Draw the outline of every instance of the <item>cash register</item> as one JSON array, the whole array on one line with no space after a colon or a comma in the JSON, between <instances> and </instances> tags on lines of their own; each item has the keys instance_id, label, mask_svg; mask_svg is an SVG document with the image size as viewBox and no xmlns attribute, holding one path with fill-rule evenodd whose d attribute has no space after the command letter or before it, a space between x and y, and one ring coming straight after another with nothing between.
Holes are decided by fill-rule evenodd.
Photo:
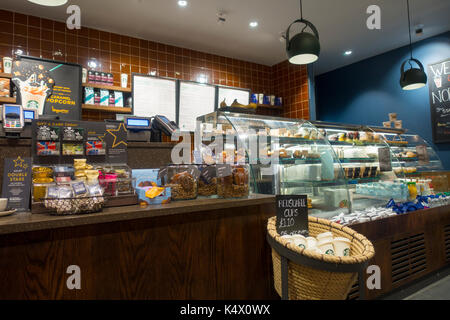
<instances>
[{"instance_id":1,"label":"cash register","mask_svg":"<svg viewBox=\"0 0 450 320\"><path fill-rule=\"evenodd\" d=\"M127 128L128 136L128 141L150 142L162 142L162 133L170 136L179 129L175 122L171 121L166 117L161 115L157 115L153 117L125 116L122 118Z\"/></svg>"},{"instance_id":2,"label":"cash register","mask_svg":"<svg viewBox=\"0 0 450 320\"><path fill-rule=\"evenodd\" d=\"M1 115L1 120L2 122L0 136L8 138L31 138L31 124L34 119L37 119L38 115L37 110L24 108L20 105L4 104L2 108Z\"/></svg>"}]
</instances>

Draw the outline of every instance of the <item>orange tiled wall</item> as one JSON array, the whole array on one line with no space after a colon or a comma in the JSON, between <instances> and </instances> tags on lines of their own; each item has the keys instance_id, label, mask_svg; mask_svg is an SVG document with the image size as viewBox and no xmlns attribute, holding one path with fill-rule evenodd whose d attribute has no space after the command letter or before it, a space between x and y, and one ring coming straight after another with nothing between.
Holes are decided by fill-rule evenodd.
<instances>
[{"instance_id":1,"label":"orange tiled wall","mask_svg":"<svg viewBox=\"0 0 450 320\"><path fill-rule=\"evenodd\" d=\"M185 80L196 80L199 74L206 75L209 83L248 88L257 93L275 94L283 97L284 111L260 110L260 114L275 115L300 118L309 116L307 96L306 68L290 66L286 61L272 67L154 42L88 28L83 28L79 30L68 30L64 23L2 10L0 10L0 56L12 56L17 49L21 50L27 55L81 64L87 68L88 61L94 58L101 64L100 71L113 73L115 85L120 85L120 73L147 73L154 70L158 75L177 78ZM90 120L100 120L114 115L92 111L84 112L83 117Z\"/></svg>"}]
</instances>

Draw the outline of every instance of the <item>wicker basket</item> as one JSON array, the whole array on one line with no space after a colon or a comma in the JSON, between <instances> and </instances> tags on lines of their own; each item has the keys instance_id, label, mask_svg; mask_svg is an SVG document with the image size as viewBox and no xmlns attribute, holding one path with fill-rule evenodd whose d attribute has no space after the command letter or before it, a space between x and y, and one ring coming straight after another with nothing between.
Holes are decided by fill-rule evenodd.
<instances>
[{"instance_id":1,"label":"wicker basket","mask_svg":"<svg viewBox=\"0 0 450 320\"><path fill-rule=\"evenodd\" d=\"M321 233L329 231L336 237L345 237L351 240L350 257L342 257L319 254L313 251L300 248L288 242L279 235L276 230L276 217L271 217L268 222L268 239L274 240L274 244L280 244L279 248L287 248L289 253L300 258L307 263L301 264L296 263L289 259L287 264L288 268L287 283L288 281L288 299L293 300L345 300L358 275L357 270L363 268L374 255L374 248L370 241L360 234L349 228L327 220L313 217L309 217L309 232L310 236L316 236ZM278 294L282 297L282 277L280 252L277 252L272 245L272 254L274 278L274 285Z\"/></svg>"}]
</instances>

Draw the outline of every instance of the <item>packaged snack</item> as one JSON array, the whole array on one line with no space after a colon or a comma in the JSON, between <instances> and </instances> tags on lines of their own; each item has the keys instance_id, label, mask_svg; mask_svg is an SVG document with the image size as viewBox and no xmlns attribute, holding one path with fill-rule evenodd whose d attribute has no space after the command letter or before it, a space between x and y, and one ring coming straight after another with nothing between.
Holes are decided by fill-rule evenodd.
<instances>
[{"instance_id":1,"label":"packaged snack","mask_svg":"<svg viewBox=\"0 0 450 320\"><path fill-rule=\"evenodd\" d=\"M105 155L106 153L106 143L100 140L96 140L98 141L87 141L86 144L86 155L92 156L99 155Z\"/></svg>"},{"instance_id":2,"label":"packaged snack","mask_svg":"<svg viewBox=\"0 0 450 320\"><path fill-rule=\"evenodd\" d=\"M10 95L10 79L6 78L0 78L0 97L9 97Z\"/></svg>"},{"instance_id":3,"label":"packaged snack","mask_svg":"<svg viewBox=\"0 0 450 320\"><path fill-rule=\"evenodd\" d=\"M110 91L109 94L109 106L115 106L115 100L114 91Z\"/></svg>"},{"instance_id":4,"label":"packaged snack","mask_svg":"<svg viewBox=\"0 0 450 320\"><path fill-rule=\"evenodd\" d=\"M95 103L94 96L94 89L91 87L85 87L84 90L85 94L84 103L87 104L93 105Z\"/></svg>"},{"instance_id":5,"label":"packaged snack","mask_svg":"<svg viewBox=\"0 0 450 320\"><path fill-rule=\"evenodd\" d=\"M100 92L100 105L103 106L108 106L109 104L109 90L101 89Z\"/></svg>"},{"instance_id":6,"label":"packaged snack","mask_svg":"<svg viewBox=\"0 0 450 320\"><path fill-rule=\"evenodd\" d=\"M67 156L82 155L84 154L83 144L69 144L65 143L64 145L63 143L63 155Z\"/></svg>"},{"instance_id":7,"label":"packaged snack","mask_svg":"<svg viewBox=\"0 0 450 320\"><path fill-rule=\"evenodd\" d=\"M115 102L115 106L118 107L122 107L124 106L123 97L123 93L119 91L114 91Z\"/></svg>"},{"instance_id":8,"label":"packaged snack","mask_svg":"<svg viewBox=\"0 0 450 320\"><path fill-rule=\"evenodd\" d=\"M99 89L94 89L94 104L96 105L100 105L100 93Z\"/></svg>"},{"instance_id":9,"label":"packaged snack","mask_svg":"<svg viewBox=\"0 0 450 320\"><path fill-rule=\"evenodd\" d=\"M61 130L57 127L51 127L44 125L43 126L39 126L37 129L37 140L56 141L60 140L59 139L59 130Z\"/></svg>"},{"instance_id":10,"label":"packaged snack","mask_svg":"<svg viewBox=\"0 0 450 320\"><path fill-rule=\"evenodd\" d=\"M88 195L88 192L86 187L84 183L85 182L75 182L77 183L73 183L72 186L75 198L76 197L84 197Z\"/></svg>"}]
</instances>

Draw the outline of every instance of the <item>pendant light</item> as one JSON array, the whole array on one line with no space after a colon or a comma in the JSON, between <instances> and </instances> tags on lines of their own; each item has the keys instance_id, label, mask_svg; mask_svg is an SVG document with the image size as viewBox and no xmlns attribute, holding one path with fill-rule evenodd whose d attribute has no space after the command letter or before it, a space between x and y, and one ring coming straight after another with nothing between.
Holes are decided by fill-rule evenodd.
<instances>
[{"instance_id":1,"label":"pendant light","mask_svg":"<svg viewBox=\"0 0 450 320\"><path fill-rule=\"evenodd\" d=\"M302 0L300 0L300 12L301 18L291 23L287 29L286 34L286 50L288 58L290 63L295 64L308 64L313 62L317 60L319 56L320 52L319 34L317 30L313 24L307 20L303 19L302 10ZM291 26L296 23L301 23L305 24L301 32L297 34L291 39L289 35ZM308 32L303 31L308 27L312 30L313 34Z\"/></svg>"},{"instance_id":2,"label":"pendant light","mask_svg":"<svg viewBox=\"0 0 450 320\"><path fill-rule=\"evenodd\" d=\"M410 54L410 58L404 61L401 66L401 73L400 84L403 90L412 90L420 88L425 86L427 81L427 76L424 70L424 68L421 62L413 57L412 52L412 45L410 25L410 21L409 0L407 0L408 22L409 42ZM411 68L406 71L404 69L406 63L410 63L409 64ZM413 68L411 62L415 62L420 68Z\"/></svg>"},{"instance_id":3,"label":"pendant light","mask_svg":"<svg viewBox=\"0 0 450 320\"><path fill-rule=\"evenodd\" d=\"M28 1L39 5L48 6L60 6L66 4L68 0L28 0Z\"/></svg>"}]
</instances>

